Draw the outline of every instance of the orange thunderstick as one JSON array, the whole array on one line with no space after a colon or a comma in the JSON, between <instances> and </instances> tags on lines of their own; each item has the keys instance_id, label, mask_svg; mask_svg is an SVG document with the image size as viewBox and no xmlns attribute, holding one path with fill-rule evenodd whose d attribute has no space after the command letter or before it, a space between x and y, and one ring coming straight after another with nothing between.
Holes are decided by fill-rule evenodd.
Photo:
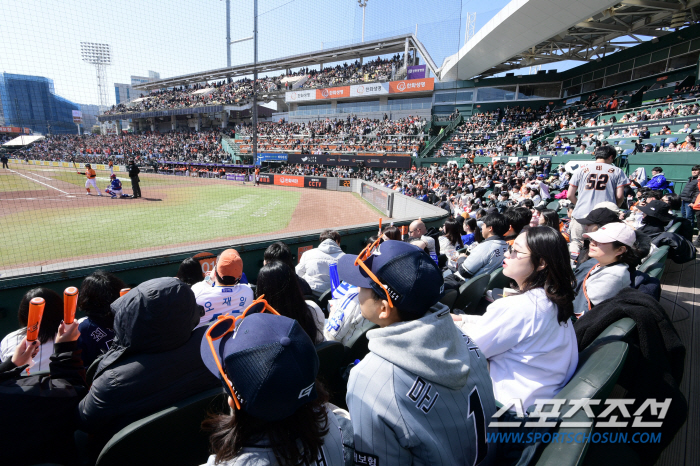
<instances>
[{"instance_id":1,"label":"orange thunderstick","mask_svg":"<svg viewBox=\"0 0 700 466\"><path fill-rule=\"evenodd\" d=\"M125 288L120 290L120 297L123 296L128 293L131 289L132 288Z\"/></svg>"},{"instance_id":2,"label":"orange thunderstick","mask_svg":"<svg viewBox=\"0 0 700 466\"><path fill-rule=\"evenodd\" d=\"M77 305L78 295L78 288L72 286L64 289L64 324L71 324L74 322Z\"/></svg>"},{"instance_id":3,"label":"orange thunderstick","mask_svg":"<svg viewBox=\"0 0 700 466\"><path fill-rule=\"evenodd\" d=\"M29 342L37 340L41 322L45 306L45 300L40 297L35 297L30 301L27 331L27 341Z\"/></svg>"}]
</instances>

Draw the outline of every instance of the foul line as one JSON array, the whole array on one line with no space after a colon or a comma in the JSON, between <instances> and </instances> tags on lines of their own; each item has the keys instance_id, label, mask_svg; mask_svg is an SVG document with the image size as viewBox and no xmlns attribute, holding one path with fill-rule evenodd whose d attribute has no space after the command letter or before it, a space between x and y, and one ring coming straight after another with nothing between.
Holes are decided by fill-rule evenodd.
<instances>
[{"instance_id":1,"label":"foul line","mask_svg":"<svg viewBox=\"0 0 700 466\"><path fill-rule=\"evenodd\" d=\"M18 175L26 178L30 180L48 187L63 193L67 195L71 194L45 183L35 179L19 173L13 170L8 170Z\"/></svg>"},{"instance_id":2,"label":"foul line","mask_svg":"<svg viewBox=\"0 0 700 466\"><path fill-rule=\"evenodd\" d=\"M38 174L30 170L29 173L33 175L33 176L37 176L45 179L51 181L52 179Z\"/></svg>"}]
</instances>

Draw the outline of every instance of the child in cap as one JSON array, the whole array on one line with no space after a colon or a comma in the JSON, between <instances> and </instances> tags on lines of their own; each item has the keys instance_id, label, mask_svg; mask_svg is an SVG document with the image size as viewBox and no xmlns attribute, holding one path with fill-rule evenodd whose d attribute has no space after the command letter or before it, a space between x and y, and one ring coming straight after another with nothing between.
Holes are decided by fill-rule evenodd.
<instances>
[{"instance_id":1,"label":"child in cap","mask_svg":"<svg viewBox=\"0 0 700 466\"><path fill-rule=\"evenodd\" d=\"M313 343L297 321L278 315L254 313L237 322L236 330L210 342L207 335L202 339L200 353L205 364L213 374L220 378L228 396L228 403L232 410L231 415L215 415L204 421L203 428L211 431L210 442L213 453L206 465L242 465L246 464L275 465L314 465L341 466L345 464L341 425L347 430L351 429L349 422L336 417L327 403L327 392L315 381L319 368L319 361ZM221 334L218 325L230 326L225 320L211 328L210 338ZM217 359L225 374L226 380L218 368Z\"/></svg>"},{"instance_id":2,"label":"child in cap","mask_svg":"<svg viewBox=\"0 0 700 466\"><path fill-rule=\"evenodd\" d=\"M447 307L439 303L443 282L440 270L429 256L411 244L391 240L366 248L360 256L345 255L339 259L338 269L341 280L359 287L359 301L363 317L382 327L367 332L370 352L350 373L346 398L353 426L355 443L355 465L402 465L415 463L437 465L471 464L492 465L496 448L486 442L486 434L492 430L487 426L496 409L492 385L485 358L475 344L454 325Z\"/></svg>"},{"instance_id":3,"label":"child in cap","mask_svg":"<svg viewBox=\"0 0 700 466\"><path fill-rule=\"evenodd\" d=\"M239 315L254 301L254 293L250 286L241 282L243 274L243 262L236 249L227 249L218 256L216 264L210 275L211 281L204 280L192 286L197 303L204 308L205 313L201 318L197 328L216 320L218 316L228 313Z\"/></svg>"},{"instance_id":4,"label":"child in cap","mask_svg":"<svg viewBox=\"0 0 700 466\"><path fill-rule=\"evenodd\" d=\"M632 282L631 278L644 255L640 251L640 246L637 235L634 229L623 223L608 223L597 230L586 233L582 237L590 240L588 256L598 262L589 269L582 282L581 288L574 301L574 311L576 316L580 317L594 306L605 300L614 296L621 290L630 286Z\"/></svg>"}]
</instances>

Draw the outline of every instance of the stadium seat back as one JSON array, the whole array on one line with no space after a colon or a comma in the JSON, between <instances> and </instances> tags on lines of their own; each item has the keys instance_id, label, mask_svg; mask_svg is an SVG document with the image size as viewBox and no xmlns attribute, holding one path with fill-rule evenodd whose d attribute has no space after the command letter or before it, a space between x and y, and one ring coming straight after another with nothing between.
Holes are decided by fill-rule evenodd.
<instances>
[{"instance_id":1,"label":"stadium seat back","mask_svg":"<svg viewBox=\"0 0 700 466\"><path fill-rule=\"evenodd\" d=\"M607 399L622 371L629 349L627 343L620 341L614 341L609 343L587 348L579 354L579 362L576 371L570 381L555 397L556 399L577 400L585 398L594 399ZM542 452L536 464L538 466L575 466L582 465L588 446L588 442L552 442L547 445ZM593 431L592 422L590 426L582 427L557 427L552 432L564 436L590 435ZM573 417L565 419L569 422L589 422L594 420L589 419L583 410L579 410ZM602 406L592 406L593 411L597 413L601 411Z\"/></svg>"},{"instance_id":2,"label":"stadium seat back","mask_svg":"<svg viewBox=\"0 0 700 466\"><path fill-rule=\"evenodd\" d=\"M504 275L503 271L503 267L500 267L490 274L490 279L486 290L492 290L496 288L504 288L508 287L511 283L512 279Z\"/></svg>"},{"instance_id":3,"label":"stadium seat back","mask_svg":"<svg viewBox=\"0 0 700 466\"><path fill-rule=\"evenodd\" d=\"M657 274L659 269L663 270L665 263L669 250L669 246L661 246L657 251L653 253L651 257L638 267L637 268L638 271L644 272L651 275L655 270Z\"/></svg>"},{"instance_id":4,"label":"stadium seat back","mask_svg":"<svg viewBox=\"0 0 700 466\"><path fill-rule=\"evenodd\" d=\"M460 286L459 291L459 295L454 304L454 309L461 309L467 314L474 312L486 291L491 278L491 274L481 274L470 279Z\"/></svg>"},{"instance_id":5,"label":"stadium seat back","mask_svg":"<svg viewBox=\"0 0 700 466\"><path fill-rule=\"evenodd\" d=\"M102 450L97 460L96 466L114 466L127 464L131 466L161 464L204 464L209 456L209 434L201 430L201 423L209 413L225 413L229 410L226 397L222 388L215 388L183 400L170 407L128 425L114 435Z\"/></svg>"},{"instance_id":6,"label":"stadium seat back","mask_svg":"<svg viewBox=\"0 0 700 466\"><path fill-rule=\"evenodd\" d=\"M318 377L330 393L333 404L339 405L335 397L339 394L341 403L344 399L346 388L343 382L341 371L344 365L345 355L345 347L342 343L335 341L325 341L316 345L316 352L319 359L319 368Z\"/></svg>"},{"instance_id":7,"label":"stadium seat back","mask_svg":"<svg viewBox=\"0 0 700 466\"><path fill-rule=\"evenodd\" d=\"M554 200L547 205L547 209L556 210L554 211L558 210L559 206L559 200Z\"/></svg>"}]
</instances>

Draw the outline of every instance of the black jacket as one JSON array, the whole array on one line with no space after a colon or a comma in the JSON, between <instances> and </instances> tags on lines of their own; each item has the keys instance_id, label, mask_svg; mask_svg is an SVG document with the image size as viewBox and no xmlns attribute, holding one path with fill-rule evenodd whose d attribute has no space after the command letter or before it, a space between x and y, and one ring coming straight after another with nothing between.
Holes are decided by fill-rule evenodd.
<instances>
[{"instance_id":1,"label":"black jacket","mask_svg":"<svg viewBox=\"0 0 700 466\"><path fill-rule=\"evenodd\" d=\"M143 283L113 303L115 338L110 349L101 359L89 392L78 407L79 426L82 430L95 435L97 443L105 443L116 432L130 423L163 409L182 399L221 385L220 381L205 367L200 355L200 345L207 326L191 331L199 323L201 307L196 304L195 297L189 286L175 278L158 278Z\"/></svg>"},{"instance_id":2,"label":"black jacket","mask_svg":"<svg viewBox=\"0 0 700 466\"><path fill-rule=\"evenodd\" d=\"M128 176L131 178L137 177L141 171L135 163L132 163L127 166L128 172Z\"/></svg>"},{"instance_id":3,"label":"black jacket","mask_svg":"<svg viewBox=\"0 0 700 466\"><path fill-rule=\"evenodd\" d=\"M674 263L682 264L696 259L696 249L692 242L677 233L669 232L664 232L654 238L653 243L659 247L666 245L670 246L668 256Z\"/></svg>"},{"instance_id":4,"label":"black jacket","mask_svg":"<svg viewBox=\"0 0 700 466\"><path fill-rule=\"evenodd\" d=\"M629 407L630 413L634 413L648 397L660 401L669 398L673 399L662 427L643 430L662 433L660 444L634 445L644 464L653 464L660 453L671 441L677 431L685 421L688 409L687 401L679 388L683 374L686 349L662 305L650 296L640 291L629 288L622 290L614 297L599 304L580 318L574 325L580 351L587 347L597 336L611 324L625 317L630 317L635 321L638 338L631 345L623 376L617 382L628 391L626 398L635 398L635 404ZM645 410L642 421L652 421ZM631 428L631 418L627 430L639 432L639 429Z\"/></svg>"},{"instance_id":5,"label":"black jacket","mask_svg":"<svg viewBox=\"0 0 700 466\"><path fill-rule=\"evenodd\" d=\"M682 201L686 202L691 203L695 201L699 193L700 193L698 188L697 177L693 177L691 176L681 192L680 196Z\"/></svg>"},{"instance_id":6,"label":"black jacket","mask_svg":"<svg viewBox=\"0 0 700 466\"><path fill-rule=\"evenodd\" d=\"M15 367L10 358L0 365L0 411L4 419L0 424L0 463L16 465L43 463L52 463L71 464L75 459L73 432L76 427L74 412L79 402L87 391L85 380L85 372L76 341L54 344L54 353L49 364L50 375L20 376L27 366Z\"/></svg>"}]
</instances>

